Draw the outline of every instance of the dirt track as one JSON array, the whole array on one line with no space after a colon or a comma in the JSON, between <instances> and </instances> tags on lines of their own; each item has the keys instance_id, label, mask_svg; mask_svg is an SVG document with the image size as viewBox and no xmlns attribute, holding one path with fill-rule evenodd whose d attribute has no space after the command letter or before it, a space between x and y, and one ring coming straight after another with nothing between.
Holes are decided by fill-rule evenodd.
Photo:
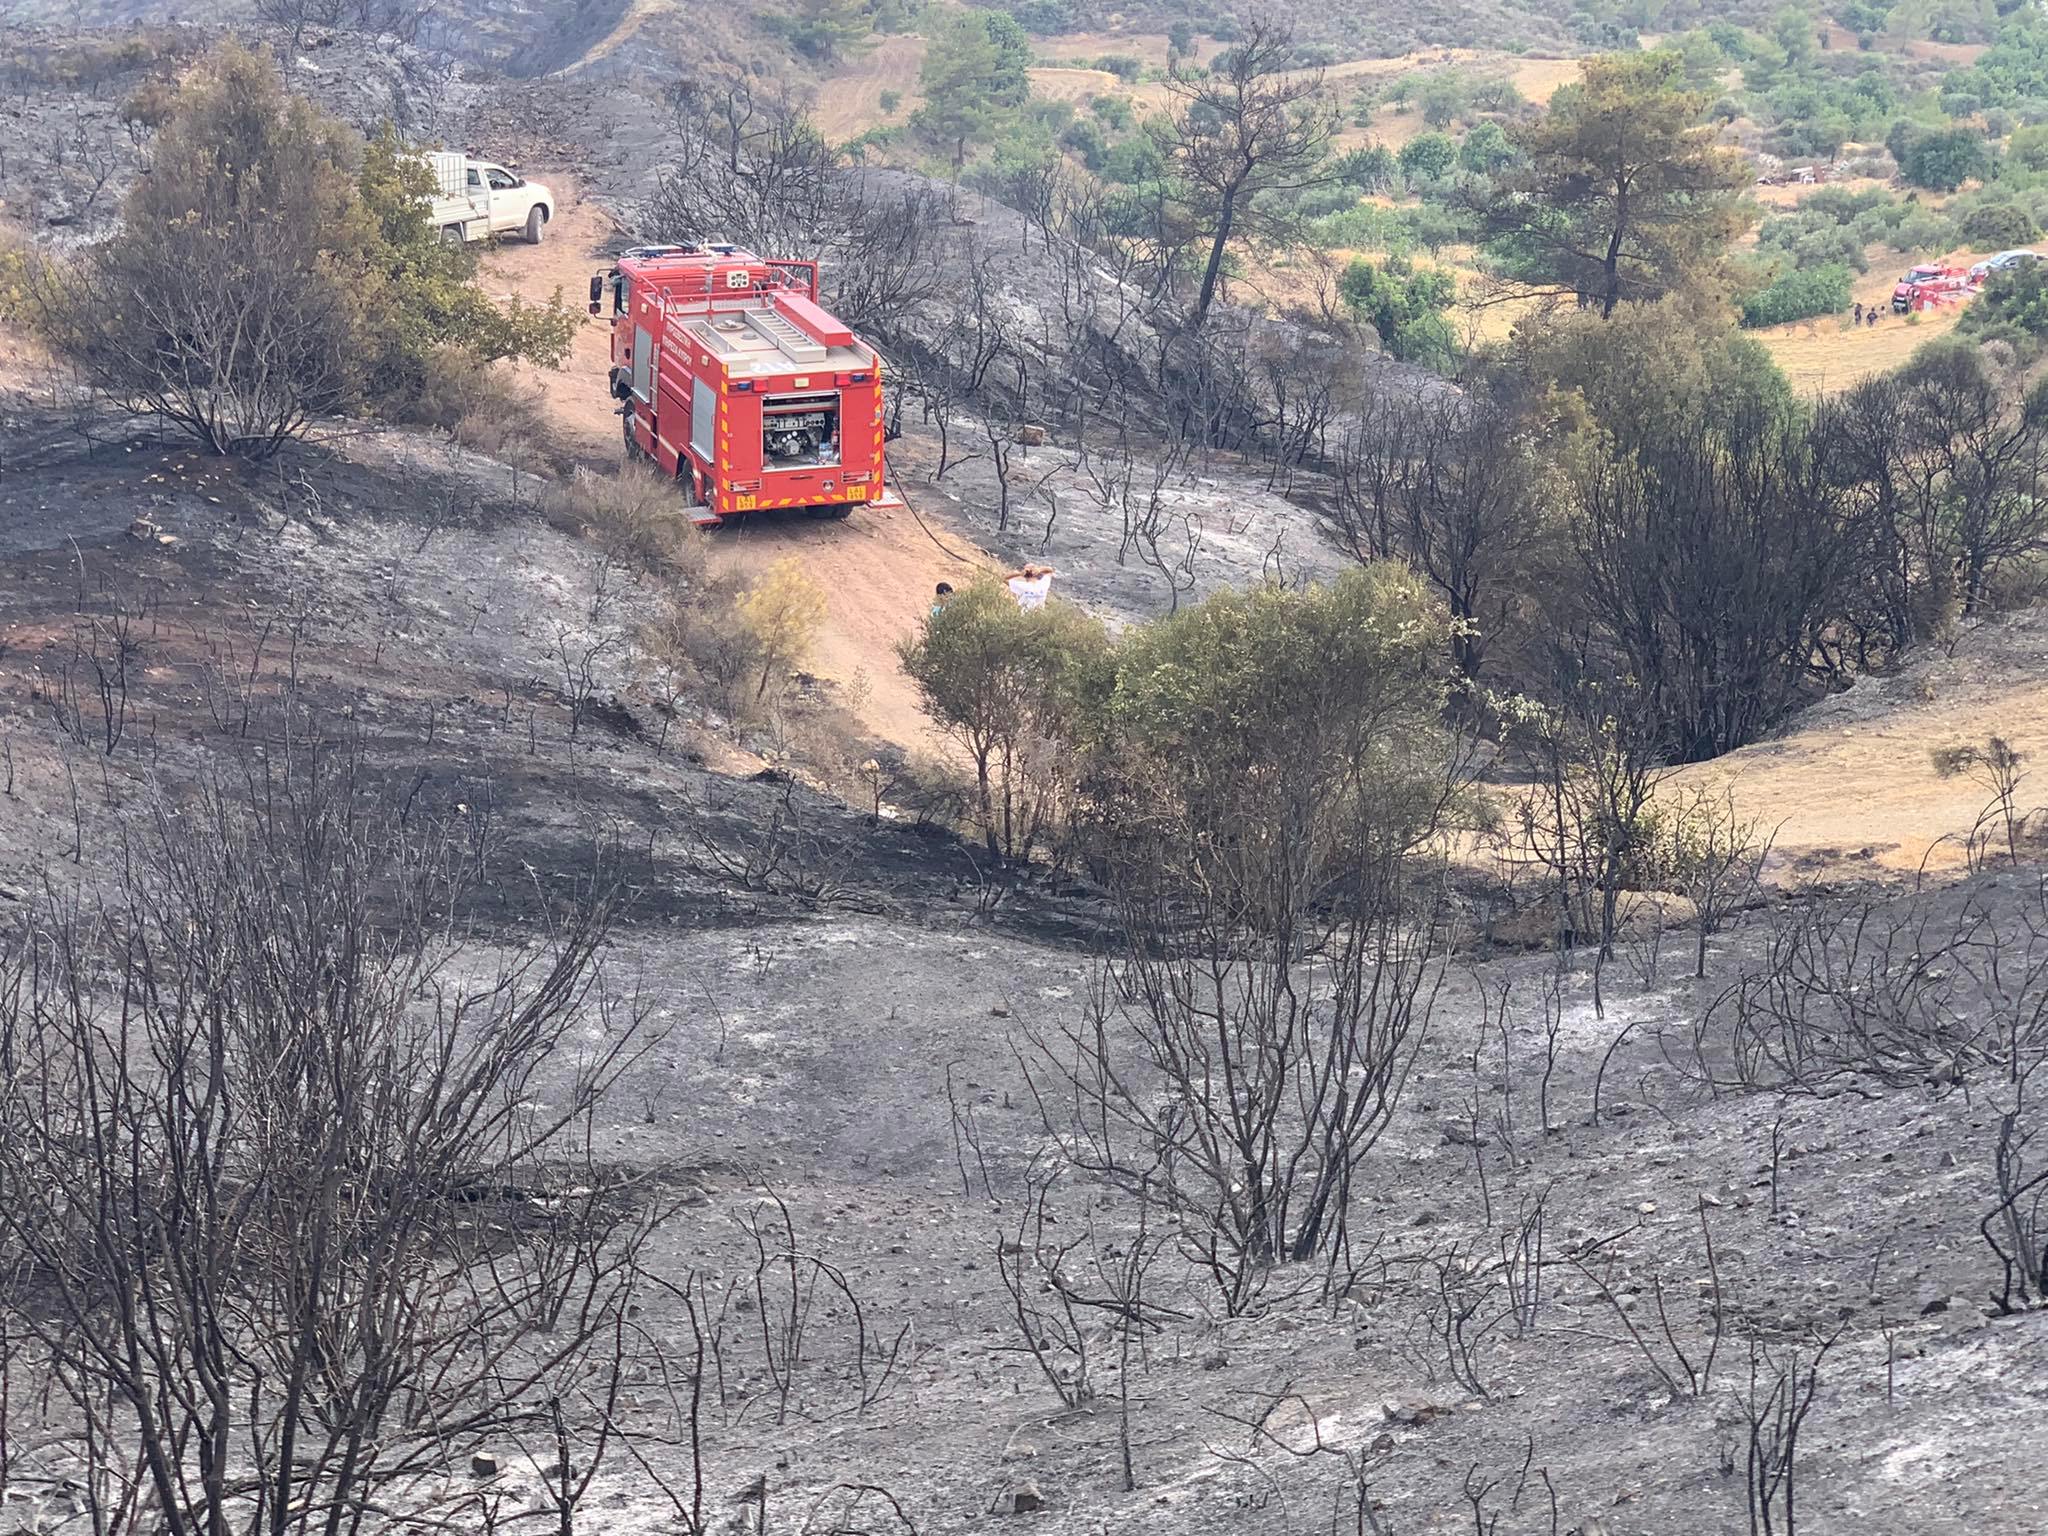
<instances>
[{"instance_id":1,"label":"dirt track","mask_svg":"<svg viewBox=\"0 0 2048 1536\"><path fill-rule=\"evenodd\" d=\"M2041 627L2024 618L1967 635L1952 658L1930 654L1897 680L1871 679L1802 718L1796 731L1679 775L1677 785L1733 779L1739 804L1778 828L1777 845L1792 872L1947 869L1962 862L1961 843L1985 801L1984 791L1970 780L1936 776L1928 752L2001 734L2035 762L2048 753L2048 707L2038 680L2048 660ZM865 510L843 523L747 519L714 535L717 546L750 571L792 554L828 593L828 618L811 660L814 671L836 682L865 726L883 740L922 752L945 752L896 660L895 645L916 630L935 580L956 579L964 568L951 552L987 564L991 557L922 503L923 524L910 511ZM556 287L580 296L610 228L601 211L562 187L563 206L544 247L502 246L485 261L485 280L495 291L543 301ZM601 467L617 461L618 423L602 387L609 346L606 329L593 323L579 335L570 360L560 372L537 375L558 428L574 452ZM1910 334L1901 322L1884 341Z\"/></svg>"},{"instance_id":2,"label":"dirt track","mask_svg":"<svg viewBox=\"0 0 2048 1536\"><path fill-rule=\"evenodd\" d=\"M846 701L869 730L886 742L927 754L945 750L896 660L895 645L913 634L938 580L958 578L964 566L947 551L984 563L988 558L955 530L934 527L930 534L911 510L864 509L842 523L748 517L713 535L716 547L745 570L757 571L792 555L827 594L828 615L810 658L810 670L840 685ZM493 250L484 263L483 282L492 293L543 301L558 288L572 300L580 297L601 260L596 252L614 231L602 212L562 178L553 179L562 204L541 248L512 243ZM558 430L571 452L601 468L619 458L620 426L604 387L610 344L605 326L594 321L582 330L562 370L534 373Z\"/></svg>"}]
</instances>

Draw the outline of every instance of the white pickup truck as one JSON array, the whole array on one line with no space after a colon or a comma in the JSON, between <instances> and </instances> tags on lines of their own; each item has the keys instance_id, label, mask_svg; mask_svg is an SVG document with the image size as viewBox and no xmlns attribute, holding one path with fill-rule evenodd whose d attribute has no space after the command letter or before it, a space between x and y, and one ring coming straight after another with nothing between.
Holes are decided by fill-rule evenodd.
<instances>
[{"instance_id":1,"label":"white pickup truck","mask_svg":"<svg viewBox=\"0 0 2048 1536\"><path fill-rule=\"evenodd\" d=\"M556 203L547 187L527 180L497 164L473 159L459 152L428 151L421 156L434 172L437 185L430 216L446 241L456 243L518 232L529 243L540 244Z\"/></svg>"}]
</instances>

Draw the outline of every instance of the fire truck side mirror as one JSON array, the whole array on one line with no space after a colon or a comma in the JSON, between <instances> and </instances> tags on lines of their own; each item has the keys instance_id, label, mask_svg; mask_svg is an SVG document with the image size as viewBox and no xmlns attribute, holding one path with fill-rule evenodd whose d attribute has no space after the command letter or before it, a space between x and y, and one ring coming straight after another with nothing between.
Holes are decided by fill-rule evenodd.
<instances>
[{"instance_id":1,"label":"fire truck side mirror","mask_svg":"<svg viewBox=\"0 0 2048 1536\"><path fill-rule=\"evenodd\" d=\"M590 280L588 305L589 313L595 315L601 312L604 277L601 273L592 275Z\"/></svg>"}]
</instances>

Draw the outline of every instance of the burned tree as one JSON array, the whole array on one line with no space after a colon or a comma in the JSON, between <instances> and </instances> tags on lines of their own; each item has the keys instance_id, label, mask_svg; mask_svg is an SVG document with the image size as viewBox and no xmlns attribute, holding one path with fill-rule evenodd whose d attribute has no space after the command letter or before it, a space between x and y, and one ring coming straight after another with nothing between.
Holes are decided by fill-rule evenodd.
<instances>
[{"instance_id":1,"label":"burned tree","mask_svg":"<svg viewBox=\"0 0 2048 1536\"><path fill-rule=\"evenodd\" d=\"M1272 236L1284 229L1275 210L1263 204L1328 179L1323 162L1336 122L1320 71L1288 71L1293 51L1292 27L1271 15L1254 15L1245 22L1242 36L1200 77L1178 66L1167 79L1174 106L1157 132L1159 145L1180 180L1188 218L1206 232L1208 249L1192 317L1197 328L1207 319L1232 243Z\"/></svg>"},{"instance_id":2,"label":"burned tree","mask_svg":"<svg viewBox=\"0 0 2048 1536\"><path fill-rule=\"evenodd\" d=\"M1451 641L1458 670L1469 681L1477 681L1489 649L1508 627L1518 605L1526 600L1528 570L1546 544L1545 480L1551 475L1531 441L1536 425L1523 417L1504 377L1479 377L1462 393L1442 389L1408 401L1380 391L1368 397L1335 447L1340 521L1353 554L1364 561L1400 555L1428 578L1460 624Z\"/></svg>"},{"instance_id":3,"label":"burned tree","mask_svg":"<svg viewBox=\"0 0 2048 1536\"><path fill-rule=\"evenodd\" d=\"M914 179L847 165L803 110L785 97L759 94L745 82L684 82L672 91L673 131L667 166L640 218L644 235L665 242L733 241L769 258L820 259L822 287L834 312L849 325L886 329L930 296L937 276L937 234L950 215L943 195Z\"/></svg>"},{"instance_id":4,"label":"burned tree","mask_svg":"<svg viewBox=\"0 0 2048 1536\"><path fill-rule=\"evenodd\" d=\"M601 1405L618 1381L645 1222L630 1186L591 1162L585 1118L645 1045L634 1015L613 1004L596 969L614 905L602 886L546 915L544 942L497 957L463 941L474 865L459 828L385 802L354 750L284 741L260 780L211 786L189 804L163 803L117 861L104 896L43 905L0 961L0 1024L8 1066L0 1097L0 1230L11 1257L0 1293L6 1335L45 1383L34 1472L77 1482L115 1527L215 1535L345 1530L372 1510L449 1515L476 1495L451 1485L446 1470L502 1434L573 1444L587 1474L610 1431Z\"/></svg>"}]
</instances>

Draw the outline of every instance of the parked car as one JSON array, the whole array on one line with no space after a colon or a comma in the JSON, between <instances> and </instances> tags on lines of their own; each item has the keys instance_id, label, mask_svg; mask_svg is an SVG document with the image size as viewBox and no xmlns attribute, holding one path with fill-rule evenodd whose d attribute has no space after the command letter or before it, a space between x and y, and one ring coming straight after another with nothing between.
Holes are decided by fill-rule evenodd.
<instances>
[{"instance_id":1,"label":"parked car","mask_svg":"<svg viewBox=\"0 0 2048 1536\"><path fill-rule=\"evenodd\" d=\"M2040 253L2027 249L2014 249L2000 252L1971 266L1968 273L1974 282L1981 283L1993 273L2013 271L2040 262L2043 258Z\"/></svg>"},{"instance_id":2,"label":"parked car","mask_svg":"<svg viewBox=\"0 0 2048 1536\"><path fill-rule=\"evenodd\" d=\"M477 160L457 152L427 151L420 156L434 172L437 185L429 215L449 243L487 239L495 235L519 234L529 243L539 244L556 203L549 189L495 163Z\"/></svg>"}]
</instances>

